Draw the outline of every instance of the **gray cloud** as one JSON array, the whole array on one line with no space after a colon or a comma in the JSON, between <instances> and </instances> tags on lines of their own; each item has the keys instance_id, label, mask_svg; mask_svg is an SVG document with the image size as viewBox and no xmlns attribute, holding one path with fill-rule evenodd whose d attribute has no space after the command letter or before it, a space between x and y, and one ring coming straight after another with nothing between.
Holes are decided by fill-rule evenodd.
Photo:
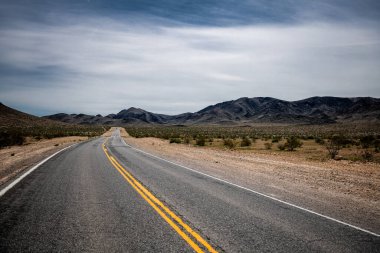
<instances>
[{"instance_id":1,"label":"gray cloud","mask_svg":"<svg viewBox=\"0 0 380 253\"><path fill-rule=\"evenodd\" d=\"M240 97L269 96L290 100L294 100L316 95L357 96L380 96L379 82L380 78L380 34L375 24L365 23L314 22L282 25L258 25L226 27L188 27L149 25L143 26L114 20L97 18L63 25L20 24L17 28L0 30L0 100L10 105L14 104L31 112L41 114L59 112L112 113L131 106L135 106L161 113L173 114L198 110L210 104Z\"/></svg>"}]
</instances>

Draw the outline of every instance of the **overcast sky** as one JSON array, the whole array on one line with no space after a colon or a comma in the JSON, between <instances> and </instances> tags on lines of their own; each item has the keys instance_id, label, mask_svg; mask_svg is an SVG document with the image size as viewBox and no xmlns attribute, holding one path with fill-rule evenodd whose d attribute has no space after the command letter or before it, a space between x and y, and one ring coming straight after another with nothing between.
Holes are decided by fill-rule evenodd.
<instances>
[{"instance_id":1,"label":"overcast sky","mask_svg":"<svg viewBox=\"0 0 380 253\"><path fill-rule=\"evenodd\" d=\"M61 112L72 113L102 114L117 113L122 109L134 106L158 113L173 114L197 111L208 105L241 97L268 96L292 101L314 96L365 96L380 97L380 0L320 0L316 1L294 0L229 0L131 0L127 1L117 0L54 0L1 0L0 5L0 101L11 107L40 116Z\"/></svg>"}]
</instances>

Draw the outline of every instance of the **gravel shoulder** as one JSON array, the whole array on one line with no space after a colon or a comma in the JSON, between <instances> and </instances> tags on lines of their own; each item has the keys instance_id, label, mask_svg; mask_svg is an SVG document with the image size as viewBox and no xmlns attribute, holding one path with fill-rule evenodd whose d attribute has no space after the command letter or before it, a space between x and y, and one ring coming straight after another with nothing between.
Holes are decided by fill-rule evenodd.
<instances>
[{"instance_id":1,"label":"gravel shoulder","mask_svg":"<svg viewBox=\"0 0 380 253\"><path fill-rule=\"evenodd\" d=\"M323 162L311 161L292 155L287 152L283 154L273 153L266 154L240 150L225 150L214 148L196 147L183 144L171 144L167 141L155 138L133 138L121 129L124 139L128 144L177 163L261 192L274 197L305 207L323 214L331 216L375 232L380 233L380 165L372 163L357 163L346 161L327 161Z\"/></svg>"},{"instance_id":2,"label":"gravel shoulder","mask_svg":"<svg viewBox=\"0 0 380 253\"><path fill-rule=\"evenodd\" d=\"M27 140L26 144L19 146L13 146L0 149L0 187L1 187L21 173L57 151L74 143L86 140L89 138L87 137L70 136L72 137L63 137L37 141L35 140Z\"/></svg>"}]
</instances>

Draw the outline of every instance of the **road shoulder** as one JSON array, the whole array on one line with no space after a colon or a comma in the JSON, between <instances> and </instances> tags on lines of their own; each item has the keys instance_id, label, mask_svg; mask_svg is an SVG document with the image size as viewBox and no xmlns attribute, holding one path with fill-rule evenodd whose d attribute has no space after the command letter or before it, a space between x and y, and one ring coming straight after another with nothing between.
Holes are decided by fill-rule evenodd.
<instances>
[{"instance_id":1,"label":"road shoulder","mask_svg":"<svg viewBox=\"0 0 380 253\"><path fill-rule=\"evenodd\" d=\"M21 174L28 169L39 163L42 160L48 157L58 151L75 143L87 140L89 138L85 137L71 136L73 137L67 137L55 138L46 140L34 141L29 142L25 145L17 146L13 146L0 149L0 188L2 188Z\"/></svg>"}]
</instances>

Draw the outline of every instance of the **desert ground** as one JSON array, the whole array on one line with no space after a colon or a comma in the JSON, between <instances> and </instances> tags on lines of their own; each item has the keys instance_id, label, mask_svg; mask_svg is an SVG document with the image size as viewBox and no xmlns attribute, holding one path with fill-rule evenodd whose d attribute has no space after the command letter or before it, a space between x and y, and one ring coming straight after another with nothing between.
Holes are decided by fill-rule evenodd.
<instances>
[{"instance_id":1,"label":"desert ground","mask_svg":"<svg viewBox=\"0 0 380 253\"><path fill-rule=\"evenodd\" d=\"M339 161L331 160L310 159L306 156L301 156L295 152L289 152L242 150L233 150L208 147L197 147L193 145L168 143L169 141L156 138L135 138L128 136L124 129L121 129L125 140L128 144L174 162L240 185L280 199L333 217L337 217L353 224L365 224L369 227L378 230L380 225L380 207L379 203L380 197L380 163L370 163L354 162L346 160Z\"/></svg>"}]
</instances>

